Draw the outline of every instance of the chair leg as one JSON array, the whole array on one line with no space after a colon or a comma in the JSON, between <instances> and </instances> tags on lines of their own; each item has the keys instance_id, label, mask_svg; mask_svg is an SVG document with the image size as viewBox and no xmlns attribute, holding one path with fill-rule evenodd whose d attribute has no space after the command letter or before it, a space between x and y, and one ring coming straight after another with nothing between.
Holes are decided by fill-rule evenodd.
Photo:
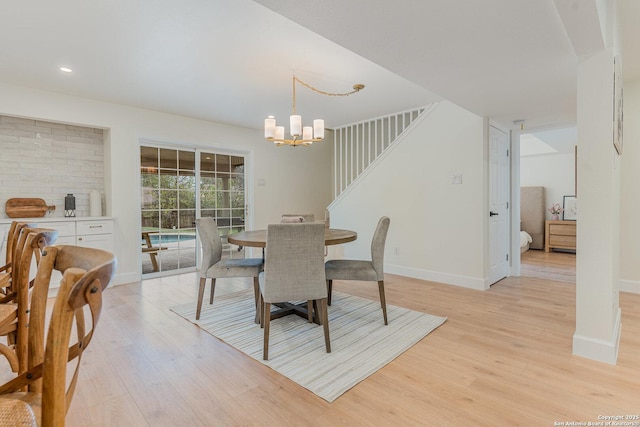
<instances>
[{"instance_id":1,"label":"chair leg","mask_svg":"<svg viewBox=\"0 0 640 427\"><path fill-rule=\"evenodd\" d=\"M327 302L328 306L331 306L332 287L332 280L326 280L328 297L327 298Z\"/></svg>"},{"instance_id":2,"label":"chair leg","mask_svg":"<svg viewBox=\"0 0 640 427\"><path fill-rule=\"evenodd\" d=\"M383 313L384 321L384 325L388 325L385 295L384 288L384 281L382 281L384 280L378 281L379 292L381 305Z\"/></svg>"},{"instance_id":3,"label":"chair leg","mask_svg":"<svg viewBox=\"0 0 640 427\"><path fill-rule=\"evenodd\" d=\"M325 341L325 345L327 353L331 353L331 349L329 332L328 311L328 302L327 298L322 298L319 305L319 311L318 316L322 319L321 322L323 326Z\"/></svg>"},{"instance_id":4,"label":"chair leg","mask_svg":"<svg viewBox=\"0 0 640 427\"><path fill-rule=\"evenodd\" d=\"M202 277L200 280L198 294L197 305L196 316L196 320L200 320L201 309L204 291L205 286L206 282L206 278Z\"/></svg>"},{"instance_id":5,"label":"chair leg","mask_svg":"<svg viewBox=\"0 0 640 427\"><path fill-rule=\"evenodd\" d=\"M268 360L269 335L270 321L270 303L264 303L263 306L264 337L263 342L263 360Z\"/></svg>"},{"instance_id":6,"label":"chair leg","mask_svg":"<svg viewBox=\"0 0 640 427\"><path fill-rule=\"evenodd\" d=\"M261 328L262 328L264 324L263 321L263 302L261 292L258 296L257 315L257 324L258 322Z\"/></svg>"},{"instance_id":7,"label":"chair leg","mask_svg":"<svg viewBox=\"0 0 640 427\"><path fill-rule=\"evenodd\" d=\"M259 312L259 302L260 296L259 281L258 277L254 277L253 284L254 282L254 295L255 301L256 313L254 321L256 323L260 323Z\"/></svg>"},{"instance_id":8,"label":"chair leg","mask_svg":"<svg viewBox=\"0 0 640 427\"><path fill-rule=\"evenodd\" d=\"M308 323L312 323L313 321L313 300L308 300L307 303L307 317Z\"/></svg>"},{"instance_id":9,"label":"chair leg","mask_svg":"<svg viewBox=\"0 0 640 427\"><path fill-rule=\"evenodd\" d=\"M313 309L313 313L314 313L311 319L312 322L316 322L318 325L322 325L321 324L322 319L319 313L318 304L318 300L314 300L312 301Z\"/></svg>"},{"instance_id":10,"label":"chair leg","mask_svg":"<svg viewBox=\"0 0 640 427\"><path fill-rule=\"evenodd\" d=\"M213 303L214 295L216 280L215 278L212 278L211 281L210 301L210 305L211 304Z\"/></svg>"}]
</instances>

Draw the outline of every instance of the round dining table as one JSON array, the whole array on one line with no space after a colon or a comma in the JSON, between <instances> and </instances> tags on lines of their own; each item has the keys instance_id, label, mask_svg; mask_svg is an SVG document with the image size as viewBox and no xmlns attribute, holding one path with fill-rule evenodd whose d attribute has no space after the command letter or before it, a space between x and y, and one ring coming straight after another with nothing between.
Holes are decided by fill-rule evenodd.
<instances>
[{"instance_id":1,"label":"round dining table","mask_svg":"<svg viewBox=\"0 0 640 427\"><path fill-rule=\"evenodd\" d=\"M267 230L261 229L241 232L227 235L228 242L239 246L265 248L267 241ZM326 228L325 231L325 246L329 246L351 242L357 240L357 232L349 230Z\"/></svg>"}]
</instances>

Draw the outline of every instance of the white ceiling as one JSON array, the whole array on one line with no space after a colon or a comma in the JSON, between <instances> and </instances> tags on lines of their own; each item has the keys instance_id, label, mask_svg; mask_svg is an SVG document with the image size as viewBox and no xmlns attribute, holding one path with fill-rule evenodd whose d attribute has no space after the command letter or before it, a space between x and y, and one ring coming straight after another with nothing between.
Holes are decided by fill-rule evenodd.
<instances>
[{"instance_id":1,"label":"white ceiling","mask_svg":"<svg viewBox=\"0 0 640 427\"><path fill-rule=\"evenodd\" d=\"M577 59L563 23L554 2L593 3L601 0L404 0L396 3L385 0L166 0L30 0L3 0L0 18L0 82L37 88L260 129L263 119L271 113L283 122L291 111L291 79L293 74L327 92L348 92L355 83L366 84L365 91L349 97L325 97L298 86L297 108L304 122L323 117L330 128L416 107L444 98L474 112L505 123L524 118L526 126L545 127L575 122ZM630 41L640 40L636 23L640 21L640 1L621 0L622 13L625 79L640 78L639 51ZM75 70L69 75L57 70L63 64ZM637 31L630 37L625 31Z\"/></svg>"},{"instance_id":2,"label":"white ceiling","mask_svg":"<svg viewBox=\"0 0 640 427\"><path fill-rule=\"evenodd\" d=\"M563 153L574 153L574 147L578 144L577 135L577 127L567 127L569 128L555 129L531 133L525 133L520 135L520 155L523 157L527 156L540 155Z\"/></svg>"}]
</instances>

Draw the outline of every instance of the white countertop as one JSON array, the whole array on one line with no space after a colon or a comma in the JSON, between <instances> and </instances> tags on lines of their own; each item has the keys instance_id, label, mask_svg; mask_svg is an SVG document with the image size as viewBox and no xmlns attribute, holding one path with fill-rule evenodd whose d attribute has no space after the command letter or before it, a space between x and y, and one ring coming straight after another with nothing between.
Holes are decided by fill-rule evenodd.
<instances>
[{"instance_id":1,"label":"white countertop","mask_svg":"<svg viewBox=\"0 0 640 427\"><path fill-rule=\"evenodd\" d=\"M79 221L112 220L115 218L111 217L104 216L96 217L64 217L42 216L44 217L30 218L0 218L0 224L9 224L14 221L28 222L32 223L51 222L64 222Z\"/></svg>"}]
</instances>

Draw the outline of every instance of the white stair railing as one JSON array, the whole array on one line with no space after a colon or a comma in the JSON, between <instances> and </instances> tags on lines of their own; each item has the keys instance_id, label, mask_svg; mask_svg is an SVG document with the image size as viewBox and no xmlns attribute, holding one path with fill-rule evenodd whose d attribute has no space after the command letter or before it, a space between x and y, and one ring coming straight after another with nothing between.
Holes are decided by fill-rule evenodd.
<instances>
[{"instance_id":1,"label":"white stair railing","mask_svg":"<svg viewBox=\"0 0 640 427\"><path fill-rule=\"evenodd\" d=\"M336 128L334 135L334 200L344 191L377 159L398 140L400 136L408 130L413 123L427 111L431 111L434 104L423 107Z\"/></svg>"}]
</instances>

